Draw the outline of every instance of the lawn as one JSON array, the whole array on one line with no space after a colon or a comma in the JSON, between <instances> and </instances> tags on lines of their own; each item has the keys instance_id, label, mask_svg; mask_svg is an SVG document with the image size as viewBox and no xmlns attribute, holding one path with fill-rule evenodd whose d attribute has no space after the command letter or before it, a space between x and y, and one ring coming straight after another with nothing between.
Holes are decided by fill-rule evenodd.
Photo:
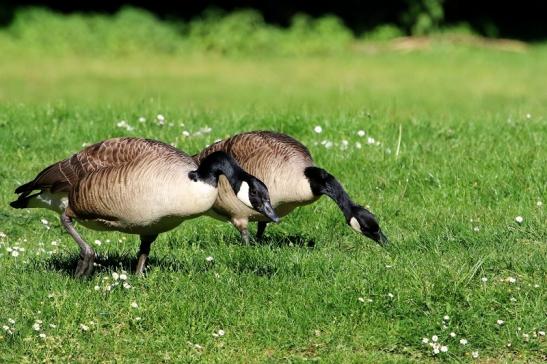
<instances>
[{"instance_id":1,"label":"lawn","mask_svg":"<svg viewBox=\"0 0 547 364\"><path fill-rule=\"evenodd\" d=\"M360 53L319 57L252 57L132 55L126 57L38 56L0 57L0 328L0 362L298 362L308 360L331 362L540 362L545 359L547 240L546 218L547 174L547 51L540 45L519 53L488 49L440 46L427 51ZM140 136L164 140L192 154L216 140L245 130L268 129L289 133L308 146L318 165L336 175L356 201L371 207L392 243L384 249L349 229L336 205L326 197L285 217L279 225L268 227L264 243L243 245L235 228L203 216L161 236L153 245L149 273L140 279L132 274L138 243L137 236L79 230L98 252L100 266L88 281L71 277L79 255L76 245L60 226L57 215L44 210L13 210L7 204L16 197L12 191L47 165L70 155L86 144L116 136ZM448 351L434 354L430 345L433 335ZM157 123L157 114L165 116L165 125Z\"/></svg>"}]
</instances>

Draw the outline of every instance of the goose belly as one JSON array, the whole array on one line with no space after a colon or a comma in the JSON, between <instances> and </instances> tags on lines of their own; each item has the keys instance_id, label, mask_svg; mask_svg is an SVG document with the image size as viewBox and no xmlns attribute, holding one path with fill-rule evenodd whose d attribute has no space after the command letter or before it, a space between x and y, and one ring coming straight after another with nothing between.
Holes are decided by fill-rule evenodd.
<instances>
[{"instance_id":1,"label":"goose belly","mask_svg":"<svg viewBox=\"0 0 547 364\"><path fill-rule=\"evenodd\" d=\"M128 179L123 183L114 183L105 188L104 186L98 191L101 186L91 184L84 195L76 196L70 201L71 205L82 225L97 230L116 230L129 233L144 234L155 234L171 230L185 220L195 217L207 211L213 204L217 194L216 188L202 182L194 182L187 178L187 171L172 173L161 173L155 172L139 178Z\"/></svg>"}]
</instances>

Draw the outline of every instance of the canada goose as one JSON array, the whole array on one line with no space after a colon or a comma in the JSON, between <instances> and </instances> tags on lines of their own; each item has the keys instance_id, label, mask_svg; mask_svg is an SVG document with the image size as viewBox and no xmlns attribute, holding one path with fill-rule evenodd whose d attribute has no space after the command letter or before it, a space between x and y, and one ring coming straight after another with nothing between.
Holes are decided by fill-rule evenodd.
<instances>
[{"instance_id":1,"label":"canada goose","mask_svg":"<svg viewBox=\"0 0 547 364\"><path fill-rule=\"evenodd\" d=\"M159 233L173 229L186 219L196 217L211 208L218 194L218 180L220 175L225 176L234 193L244 205L265 215L270 220L279 221L271 205L267 188L261 181L247 173L225 152L211 153L198 164L188 155L162 142L137 138L113 138L90 146L64 160L51 165L38 174L35 179L17 188L18 199L10 204L13 208L46 208L61 214L61 223L80 247L80 258L75 275L79 276L91 274L95 257L93 249L85 242L74 228L72 221L76 220L86 227L96 230L111 230L140 235L141 243L136 271L139 275L144 269L151 245Z\"/></svg>"},{"instance_id":2,"label":"canada goose","mask_svg":"<svg viewBox=\"0 0 547 364\"><path fill-rule=\"evenodd\" d=\"M239 134L209 146L193 157L198 163L216 151L224 151L233 157L245 170L261 179L268 188L272 204L277 214L282 217L288 214L296 207L312 203L322 195L327 195L335 201L343 213L348 225L358 232L381 244L387 243L387 239L381 230L374 215L363 207L353 202L336 178L323 169L316 167L307 148L298 141L287 135L268 131L256 131ZM249 238L248 221L258 221L257 238L261 240L267 224L267 220L238 201L235 195L228 187L227 181L221 178L219 182L219 193L217 199L209 213L219 218L229 219L240 232L243 240L248 243Z\"/></svg>"}]
</instances>

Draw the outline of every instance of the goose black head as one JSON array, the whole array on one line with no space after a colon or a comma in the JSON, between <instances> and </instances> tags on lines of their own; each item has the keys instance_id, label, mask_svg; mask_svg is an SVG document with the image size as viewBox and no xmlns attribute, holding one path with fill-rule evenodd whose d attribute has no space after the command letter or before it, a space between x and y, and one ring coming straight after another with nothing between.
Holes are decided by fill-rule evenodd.
<instances>
[{"instance_id":1,"label":"goose black head","mask_svg":"<svg viewBox=\"0 0 547 364\"><path fill-rule=\"evenodd\" d=\"M224 175L227 179L236 195L239 200L249 207L263 214L274 222L279 222L279 218L272 207L267 187L262 181L244 171L233 157L222 151L216 151L203 159L200 164L197 170L189 172L188 177L193 181L201 181L217 187L219 176Z\"/></svg>"},{"instance_id":2,"label":"goose black head","mask_svg":"<svg viewBox=\"0 0 547 364\"><path fill-rule=\"evenodd\" d=\"M371 239L375 241L381 245L387 245L388 241L387 237L383 233L374 215L370 211L360 206L356 205L351 208L351 215L347 222L353 229Z\"/></svg>"},{"instance_id":3,"label":"goose black head","mask_svg":"<svg viewBox=\"0 0 547 364\"><path fill-rule=\"evenodd\" d=\"M249 207L263 214L276 223L280 220L272 206L270 201L268 189L264 183L258 179L246 173L241 173L241 182L238 189L235 190L237 198Z\"/></svg>"}]
</instances>

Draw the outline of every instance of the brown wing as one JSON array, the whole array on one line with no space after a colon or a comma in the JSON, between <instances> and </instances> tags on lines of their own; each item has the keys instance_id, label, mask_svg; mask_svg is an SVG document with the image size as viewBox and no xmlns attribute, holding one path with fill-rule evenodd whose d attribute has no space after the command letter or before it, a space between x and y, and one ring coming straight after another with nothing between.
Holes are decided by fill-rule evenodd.
<instances>
[{"instance_id":1,"label":"brown wing","mask_svg":"<svg viewBox=\"0 0 547 364\"><path fill-rule=\"evenodd\" d=\"M99 169L117 167L159 152L167 157L182 158L189 162L194 163L189 156L167 144L157 141L138 138L114 138L97 143L87 147L69 158L51 165L38 174L35 179L17 188L14 192L22 195L18 198L23 198L35 190L49 190L53 192L68 192L85 176Z\"/></svg>"},{"instance_id":2,"label":"brown wing","mask_svg":"<svg viewBox=\"0 0 547 364\"><path fill-rule=\"evenodd\" d=\"M216 143L206 148L200 153L192 157L199 163L206 157L213 152L221 150L231 155L244 167L247 161L258 158L266 163L270 162L274 159L287 161L293 158L297 158L312 165L313 161L308 149L301 143L288 135L284 134L267 131L256 131L239 134L225 140Z\"/></svg>"}]
</instances>

